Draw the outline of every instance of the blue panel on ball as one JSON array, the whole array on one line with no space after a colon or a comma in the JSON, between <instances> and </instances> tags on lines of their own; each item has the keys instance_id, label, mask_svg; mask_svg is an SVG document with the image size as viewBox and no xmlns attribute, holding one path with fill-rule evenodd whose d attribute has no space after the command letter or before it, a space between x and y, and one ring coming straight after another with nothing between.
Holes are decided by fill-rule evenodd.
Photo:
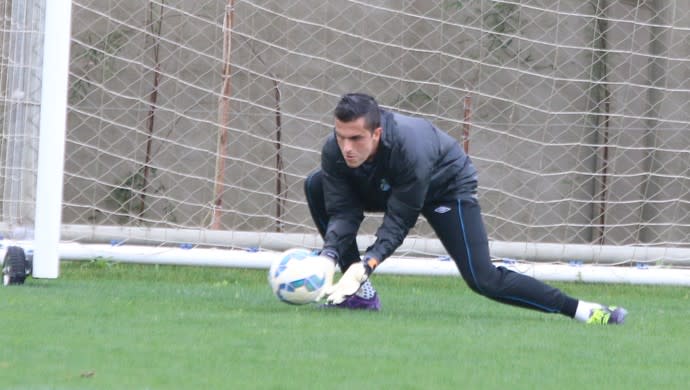
<instances>
[{"instance_id":1,"label":"blue panel on ball","mask_svg":"<svg viewBox=\"0 0 690 390\"><path fill-rule=\"evenodd\" d=\"M310 256L310 252L306 251L293 252L283 257L279 265L275 271L274 277L278 277L281 273L287 269L287 264L292 260L301 260L306 258Z\"/></svg>"},{"instance_id":2,"label":"blue panel on ball","mask_svg":"<svg viewBox=\"0 0 690 390\"><path fill-rule=\"evenodd\" d=\"M314 291L320 288L324 285L326 278L324 277L320 277L317 275L313 275L311 276L305 280L305 284L308 291Z\"/></svg>"},{"instance_id":3,"label":"blue panel on ball","mask_svg":"<svg viewBox=\"0 0 690 390\"><path fill-rule=\"evenodd\" d=\"M325 282L325 277L319 277L319 275L311 275L310 277L302 279L294 280L290 282L280 284L279 289L281 291L294 292L299 288L304 287L307 291L311 292L317 290L323 286Z\"/></svg>"}]
</instances>

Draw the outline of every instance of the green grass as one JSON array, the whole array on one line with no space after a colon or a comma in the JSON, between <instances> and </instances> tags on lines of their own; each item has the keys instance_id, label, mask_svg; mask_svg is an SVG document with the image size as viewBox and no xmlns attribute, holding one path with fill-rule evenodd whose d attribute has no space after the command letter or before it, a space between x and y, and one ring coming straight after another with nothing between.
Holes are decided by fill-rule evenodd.
<instances>
[{"instance_id":1,"label":"green grass","mask_svg":"<svg viewBox=\"0 0 690 390\"><path fill-rule=\"evenodd\" d=\"M588 327L560 315L549 315L495 303L471 292L459 278L373 276L382 298L383 310L377 313L318 309L314 306L289 306L272 297L266 282L266 271L162 266L114 265L98 261L89 263L63 263L59 280L27 280L25 285L0 288L0 388L55 389L225 389L229 388L372 389L506 389L647 388L682 389L690 384L690 292L689 288L561 283L556 285L576 297L626 306L631 311L625 326Z\"/></svg>"}]
</instances>

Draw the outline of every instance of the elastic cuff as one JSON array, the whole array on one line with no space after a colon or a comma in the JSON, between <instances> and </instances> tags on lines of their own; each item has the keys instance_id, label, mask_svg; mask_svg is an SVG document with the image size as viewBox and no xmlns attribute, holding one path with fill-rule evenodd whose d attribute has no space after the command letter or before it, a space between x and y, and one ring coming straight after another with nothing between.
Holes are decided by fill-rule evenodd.
<instances>
[{"instance_id":1,"label":"elastic cuff","mask_svg":"<svg viewBox=\"0 0 690 390\"><path fill-rule=\"evenodd\" d=\"M365 254L363 257L362 262L364 265L367 275L370 275L377 267L380 263L380 259L374 256L369 254Z\"/></svg>"},{"instance_id":2,"label":"elastic cuff","mask_svg":"<svg viewBox=\"0 0 690 390\"><path fill-rule=\"evenodd\" d=\"M339 257L337 252L335 250L328 248L323 248L319 254L319 255L328 257L332 259L337 262Z\"/></svg>"}]
</instances>

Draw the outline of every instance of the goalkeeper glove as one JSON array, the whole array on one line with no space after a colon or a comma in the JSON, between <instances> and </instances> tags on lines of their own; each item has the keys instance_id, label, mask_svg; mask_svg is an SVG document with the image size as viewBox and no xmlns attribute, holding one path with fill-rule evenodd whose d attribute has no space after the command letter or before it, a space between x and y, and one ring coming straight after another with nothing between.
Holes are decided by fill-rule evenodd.
<instances>
[{"instance_id":1,"label":"goalkeeper glove","mask_svg":"<svg viewBox=\"0 0 690 390\"><path fill-rule=\"evenodd\" d=\"M340 279L337 284L333 285L326 293L328 295L326 299L327 304L337 305L341 303L351 296L355 294L373 271L379 263L378 259L365 255L363 260L355 263L350 266Z\"/></svg>"},{"instance_id":2,"label":"goalkeeper glove","mask_svg":"<svg viewBox=\"0 0 690 390\"><path fill-rule=\"evenodd\" d=\"M315 301L321 300L327 294L328 290L332 287L333 279L338 258L338 253L331 249L323 249L318 253L317 257L324 260L325 266L327 270L326 279L326 286L323 290L321 294L317 297Z\"/></svg>"}]
</instances>

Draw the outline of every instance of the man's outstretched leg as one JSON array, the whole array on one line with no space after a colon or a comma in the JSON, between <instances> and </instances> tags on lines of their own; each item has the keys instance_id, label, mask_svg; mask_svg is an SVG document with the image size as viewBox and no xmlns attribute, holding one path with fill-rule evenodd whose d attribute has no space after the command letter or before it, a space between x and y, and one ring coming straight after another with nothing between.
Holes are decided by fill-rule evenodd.
<instances>
[{"instance_id":1,"label":"man's outstretched leg","mask_svg":"<svg viewBox=\"0 0 690 390\"><path fill-rule=\"evenodd\" d=\"M580 321L595 324L622 324L627 314L625 309L617 307L608 307L598 304L575 299L567 295L558 289L531 277L515 272L503 267L495 267L491 261L489 252L488 239L484 226L479 205L476 199L464 199L453 202L447 202L427 207L423 210L425 216L454 260L463 278L472 290L493 300L512 305L550 313L560 313Z\"/></svg>"}]
</instances>

